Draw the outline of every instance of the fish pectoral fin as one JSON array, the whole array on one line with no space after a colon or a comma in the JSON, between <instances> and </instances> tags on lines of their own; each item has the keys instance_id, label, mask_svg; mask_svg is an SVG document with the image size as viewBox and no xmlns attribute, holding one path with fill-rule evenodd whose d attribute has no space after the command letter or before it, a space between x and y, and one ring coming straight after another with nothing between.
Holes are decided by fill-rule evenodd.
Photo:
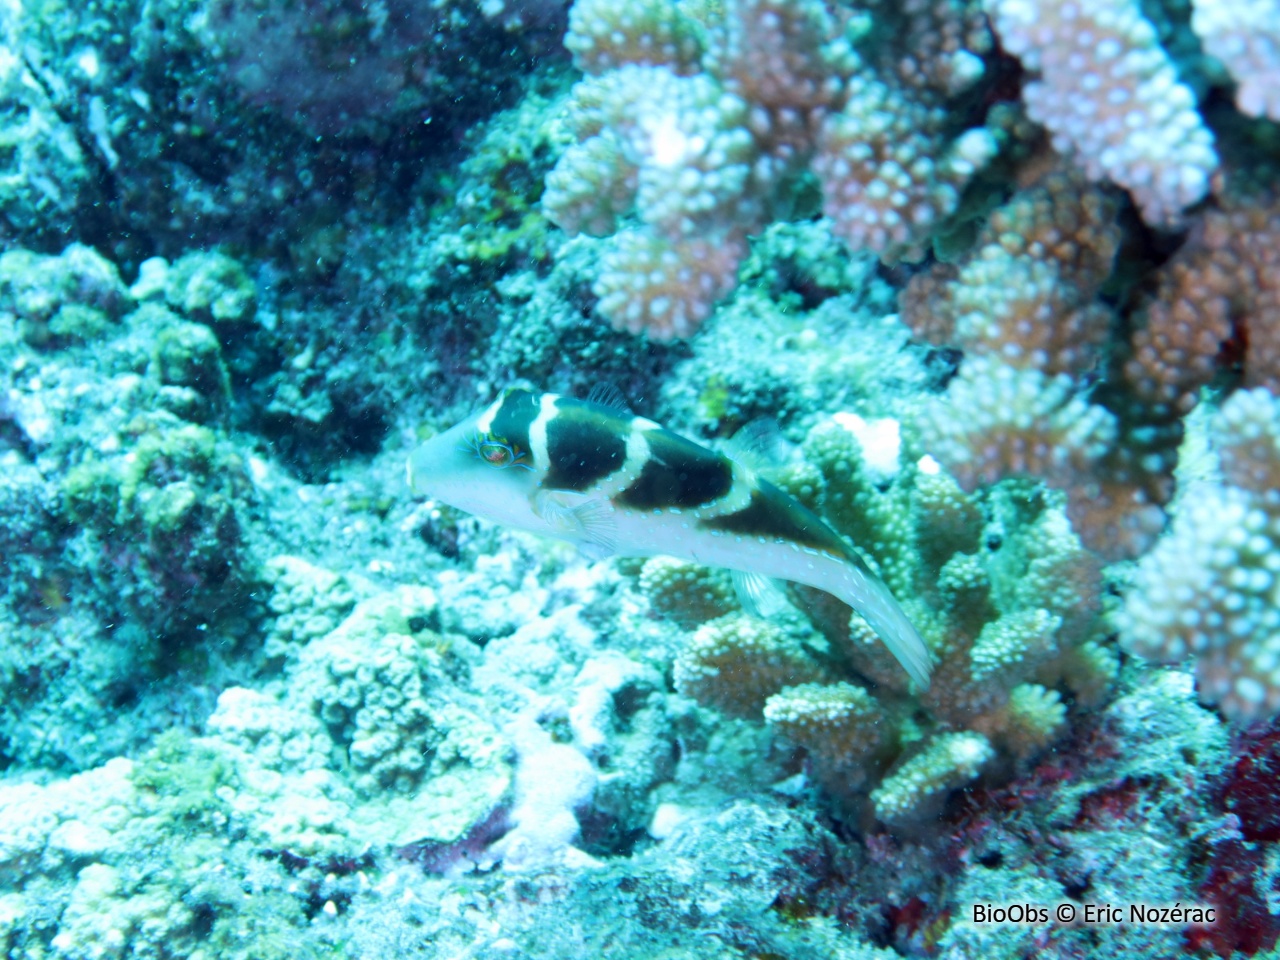
<instances>
[{"instance_id":1,"label":"fish pectoral fin","mask_svg":"<svg viewBox=\"0 0 1280 960\"><path fill-rule=\"evenodd\" d=\"M770 619L779 615L787 607L788 603L784 590L778 582L760 574L734 570L730 574L738 600L747 613L763 619Z\"/></svg>"},{"instance_id":2,"label":"fish pectoral fin","mask_svg":"<svg viewBox=\"0 0 1280 960\"><path fill-rule=\"evenodd\" d=\"M557 536L575 543L584 554L592 559L603 559L616 553L616 525L611 508L602 500L581 495L556 491L542 491L534 496L533 508L536 515L549 525Z\"/></svg>"}]
</instances>

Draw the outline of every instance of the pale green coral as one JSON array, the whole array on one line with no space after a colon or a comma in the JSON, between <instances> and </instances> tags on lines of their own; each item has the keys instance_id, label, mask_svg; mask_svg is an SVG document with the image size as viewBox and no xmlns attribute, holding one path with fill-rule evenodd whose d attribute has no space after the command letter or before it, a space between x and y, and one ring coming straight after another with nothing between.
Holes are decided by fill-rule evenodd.
<instances>
[{"instance_id":1,"label":"pale green coral","mask_svg":"<svg viewBox=\"0 0 1280 960\"><path fill-rule=\"evenodd\" d=\"M870 795L877 817L884 822L893 823L921 819L935 809L951 790L969 783L977 777L984 766L995 758L995 752L987 739L980 734L971 732L959 732L940 735L932 739L917 753L893 771Z\"/></svg>"},{"instance_id":2,"label":"pale green coral","mask_svg":"<svg viewBox=\"0 0 1280 960\"><path fill-rule=\"evenodd\" d=\"M1114 685L1120 670L1119 656L1115 647L1094 639L1066 651L1057 659L1056 666L1061 672L1062 679L1073 693L1078 704L1089 707L1100 705Z\"/></svg>"},{"instance_id":3,"label":"pale green coral","mask_svg":"<svg viewBox=\"0 0 1280 960\"><path fill-rule=\"evenodd\" d=\"M991 738L1007 752L1018 759L1034 755L1057 739L1065 729L1067 718L1066 709L1057 690L1049 690L1039 684L1021 684L1012 690L1003 709L990 716L990 723L979 724L990 731Z\"/></svg>"},{"instance_id":4,"label":"pale green coral","mask_svg":"<svg viewBox=\"0 0 1280 960\"><path fill-rule=\"evenodd\" d=\"M976 499L963 491L949 474L939 470L935 472L922 471L916 476L913 503L919 528L928 531L928 536L919 538L919 547L922 557L931 567L939 568L954 556L973 554L978 550L985 521Z\"/></svg>"},{"instance_id":5,"label":"pale green coral","mask_svg":"<svg viewBox=\"0 0 1280 960\"><path fill-rule=\"evenodd\" d=\"M834 421L825 421L810 432L803 446L804 459L818 468L823 480L819 502L821 510L837 529L875 562L884 581L897 596L910 594L914 577L910 509L905 488L897 485L885 493L878 489L874 478L866 468L861 445L852 432Z\"/></svg>"},{"instance_id":6,"label":"pale green coral","mask_svg":"<svg viewBox=\"0 0 1280 960\"><path fill-rule=\"evenodd\" d=\"M874 803L899 821L911 818L912 797L931 804L949 788L978 775L996 755L1023 762L1050 744L1067 729L1066 691L1082 702L1098 704L1115 678L1118 658L1103 640L1101 570L1069 528L1061 498L1025 482L1008 481L980 496L965 494L951 477L927 459L888 479L872 476L855 435L839 421L816 425L801 448L811 470L791 469L794 476L808 476L809 494L831 523L878 566L930 648L935 663L929 690L911 691L899 665L862 617L825 592L796 588L810 619L829 643L801 643L776 626L751 626L744 618L728 618L703 625L676 663L677 688L734 716L755 717L767 699L764 715L774 730L807 751L813 776L844 801L855 802L895 761L900 767L885 783L928 762L946 765L966 743L970 760L921 793L890 784L890 799ZM873 693L852 681L871 680Z\"/></svg>"},{"instance_id":7,"label":"pale green coral","mask_svg":"<svg viewBox=\"0 0 1280 960\"><path fill-rule=\"evenodd\" d=\"M968 651L970 683L963 685L974 694L973 699L961 700L959 707L949 704L944 712L981 712L982 706L1000 691L1013 688L1012 679L1027 676L1054 652L1055 635L1061 624L1061 619L1041 608L1017 611L985 625ZM943 704L940 697L935 703Z\"/></svg>"},{"instance_id":8,"label":"pale green coral","mask_svg":"<svg viewBox=\"0 0 1280 960\"><path fill-rule=\"evenodd\" d=\"M776 731L809 751L824 782L833 790L844 791L858 788L875 767L875 759L896 747L896 727L888 721L880 704L866 689L846 682L831 684L805 684L786 688L769 698L764 709L764 719Z\"/></svg>"}]
</instances>

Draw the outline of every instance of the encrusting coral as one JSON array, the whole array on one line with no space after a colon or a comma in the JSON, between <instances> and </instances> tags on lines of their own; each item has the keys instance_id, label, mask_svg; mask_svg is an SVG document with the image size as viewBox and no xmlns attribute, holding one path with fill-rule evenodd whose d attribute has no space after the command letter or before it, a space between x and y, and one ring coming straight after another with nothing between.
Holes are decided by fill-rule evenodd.
<instances>
[{"instance_id":1,"label":"encrusting coral","mask_svg":"<svg viewBox=\"0 0 1280 960\"><path fill-rule=\"evenodd\" d=\"M1061 735L1067 728L1066 692L1077 703L1100 703L1117 671L1117 657L1103 639L1100 566L1073 534L1058 497L1031 483L1005 480L981 496L968 495L930 459L902 469L887 486L879 486L865 466L855 434L834 421L815 426L802 446L803 459L777 468L777 483L795 487L865 554L900 598L937 662L928 691L910 690L905 676L865 622L843 605L819 591L798 590L809 618L826 643L791 621L770 622L734 613L700 625L675 663L677 690L733 716L763 719L786 740L805 749L814 778L847 804L867 803L882 822L913 822L931 813L951 789L1030 757ZM668 604L659 588L654 600Z\"/></svg>"}]
</instances>

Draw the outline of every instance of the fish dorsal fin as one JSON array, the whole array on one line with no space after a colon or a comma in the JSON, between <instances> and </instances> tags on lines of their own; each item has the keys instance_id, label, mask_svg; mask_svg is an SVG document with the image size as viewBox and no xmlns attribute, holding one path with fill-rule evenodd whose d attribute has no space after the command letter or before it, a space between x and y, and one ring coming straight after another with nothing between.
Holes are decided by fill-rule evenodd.
<instances>
[{"instance_id":1,"label":"fish dorsal fin","mask_svg":"<svg viewBox=\"0 0 1280 960\"><path fill-rule=\"evenodd\" d=\"M771 619L779 615L787 606L787 600L782 587L775 581L760 574L733 570L730 575L738 600L747 613L763 619Z\"/></svg>"},{"instance_id":2,"label":"fish dorsal fin","mask_svg":"<svg viewBox=\"0 0 1280 960\"><path fill-rule=\"evenodd\" d=\"M597 560L613 555L616 551L617 539L615 516L603 500L560 491L541 491L533 497L533 511L553 529L554 535L574 543L589 558Z\"/></svg>"},{"instance_id":3,"label":"fish dorsal fin","mask_svg":"<svg viewBox=\"0 0 1280 960\"><path fill-rule=\"evenodd\" d=\"M593 386L587 397L587 401L610 409L618 413L635 416L621 390L611 383L605 382L599 382Z\"/></svg>"},{"instance_id":4,"label":"fish dorsal fin","mask_svg":"<svg viewBox=\"0 0 1280 960\"><path fill-rule=\"evenodd\" d=\"M776 420L768 417L751 421L738 430L724 445L725 456L755 472L765 472L778 469L785 465L789 452L787 443Z\"/></svg>"}]
</instances>

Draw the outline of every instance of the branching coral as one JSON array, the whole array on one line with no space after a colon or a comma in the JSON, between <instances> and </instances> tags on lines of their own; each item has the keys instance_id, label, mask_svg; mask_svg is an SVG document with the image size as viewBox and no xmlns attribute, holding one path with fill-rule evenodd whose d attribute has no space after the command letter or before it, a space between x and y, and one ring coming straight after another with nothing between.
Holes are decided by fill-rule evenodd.
<instances>
[{"instance_id":1,"label":"branching coral","mask_svg":"<svg viewBox=\"0 0 1280 960\"><path fill-rule=\"evenodd\" d=\"M1146 402L1174 413L1185 413L1198 401L1198 391L1223 370L1240 363L1245 386L1263 386L1280 393L1280 203L1276 199L1240 197L1227 199L1225 209L1207 212L1194 228L1189 239L1157 274L1155 294L1137 314L1132 356L1124 372L1135 394Z\"/></svg>"},{"instance_id":2,"label":"branching coral","mask_svg":"<svg viewBox=\"0 0 1280 960\"><path fill-rule=\"evenodd\" d=\"M750 233L758 232L794 202L797 182L811 166L821 184L839 237L893 259L926 240L932 227L955 209L961 187L995 152L995 139L982 129L966 132L941 108L947 96L972 83L983 72L976 54L938 81L948 89L931 89L916 76L914 85L903 84L890 68L877 72L854 52L843 23L819 1L731 0L720 14L699 25L671 3L610 4L581 0L573 9L567 43L580 67L595 75L575 87L568 121L576 140L549 175L543 205L549 217L567 231L615 236L606 247L595 286L600 311L617 326L663 339L690 336L733 282ZM938 39L922 28L912 34L920 44L940 43L958 63L967 31L957 28ZM894 69L915 60L896 43ZM914 21L935 23L930 11L913 9ZM623 226L633 210L639 223Z\"/></svg>"},{"instance_id":3,"label":"branching coral","mask_svg":"<svg viewBox=\"0 0 1280 960\"><path fill-rule=\"evenodd\" d=\"M730 615L699 626L675 665L678 690L730 715L763 719L784 739L805 749L814 778L847 802L869 802L880 819L898 823L926 815L951 789L973 780L982 770L1034 755L1066 730L1065 690L1079 702L1098 702L1116 673L1116 654L1101 641L1100 568L1075 537L1058 500L1035 485L1006 481L981 498L966 494L936 465L902 471L888 486L879 485L866 467L858 442L850 431L832 421L813 428L803 446L804 461L782 467L777 481L787 488L797 479L834 527L856 543L901 598L937 661L929 691L909 690L905 677L862 618L824 593L802 590L803 605L827 644L795 627Z\"/></svg>"},{"instance_id":4,"label":"branching coral","mask_svg":"<svg viewBox=\"0 0 1280 960\"><path fill-rule=\"evenodd\" d=\"M914 819L935 811L951 790L964 785L976 778L984 766L994 759L994 751L983 736L972 733L952 733L942 735L932 742L927 749L913 756L872 792L871 798L879 818L890 823Z\"/></svg>"},{"instance_id":5,"label":"branching coral","mask_svg":"<svg viewBox=\"0 0 1280 960\"><path fill-rule=\"evenodd\" d=\"M736 605L730 577L726 571L668 557L658 556L647 561L642 570L640 580L641 589L648 597L653 611L687 628L693 628L705 622L734 612Z\"/></svg>"},{"instance_id":6,"label":"branching coral","mask_svg":"<svg viewBox=\"0 0 1280 960\"><path fill-rule=\"evenodd\" d=\"M1221 61L1237 84L1235 99L1238 109L1245 114L1280 122L1280 4L1275 0L1194 0L1191 26L1203 43L1207 52Z\"/></svg>"},{"instance_id":7,"label":"branching coral","mask_svg":"<svg viewBox=\"0 0 1280 960\"><path fill-rule=\"evenodd\" d=\"M1026 84L1022 95L1031 116L1050 130L1056 150L1079 160L1094 180L1108 179L1129 189L1147 221L1156 226L1178 223L1182 210L1208 193L1209 179L1218 164L1211 134L1197 113L1194 95L1178 79L1172 62L1159 44L1155 29L1143 16L1137 0L1118 3L1093 0L985 0L1001 42L1040 78Z\"/></svg>"},{"instance_id":8,"label":"branching coral","mask_svg":"<svg viewBox=\"0 0 1280 960\"><path fill-rule=\"evenodd\" d=\"M772 624L738 613L709 622L698 629L675 664L675 686L682 693L733 716L758 717L770 695L785 685L816 680L823 676L822 668L811 660L797 641Z\"/></svg>"},{"instance_id":9,"label":"branching coral","mask_svg":"<svg viewBox=\"0 0 1280 960\"><path fill-rule=\"evenodd\" d=\"M958 265L940 265L912 279L902 297L902 318L922 339L963 348L967 356L943 399L926 408L920 420L924 447L952 468L966 490L1011 475L1039 477L1067 492L1068 509L1077 531L1089 546L1107 555L1135 555L1149 546L1164 520L1160 507L1171 493L1170 475L1179 429L1163 409L1117 390L1089 392L1099 373L1106 373L1105 350L1115 318L1100 296L1120 240L1114 200L1069 172L1053 172L994 212L974 251Z\"/></svg>"},{"instance_id":10,"label":"branching coral","mask_svg":"<svg viewBox=\"0 0 1280 960\"><path fill-rule=\"evenodd\" d=\"M768 698L763 713L766 722L778 733L809 751L818 776L834 790L846 793L863 785L870 771L877 767L877 756L891 753L898 745L893 741L896 731L886 720L881 706L866 688L846 682L829 684L815 683L786 687Z\"/></svg>"},{"instance_id":11,"label":"branching coral","mask_svg":"<svg viewBox=\"0 0 1280 960\"><path fill-rule=\"evenodd\" d=\"M1122 639L1130 650L1152 659L1176 663L1189 657L1194 661L1200 695L1207 702L1217 703L1232 718L1248 721L1280 710L1280 400L1264 389L1254 389L1233 395L1214 418L1210 436L1219 454L1221 483L1202 481L1180 492L1174 522L1167 534L1139 564L1121 615Z\"/></svg>"}]
</instances>

